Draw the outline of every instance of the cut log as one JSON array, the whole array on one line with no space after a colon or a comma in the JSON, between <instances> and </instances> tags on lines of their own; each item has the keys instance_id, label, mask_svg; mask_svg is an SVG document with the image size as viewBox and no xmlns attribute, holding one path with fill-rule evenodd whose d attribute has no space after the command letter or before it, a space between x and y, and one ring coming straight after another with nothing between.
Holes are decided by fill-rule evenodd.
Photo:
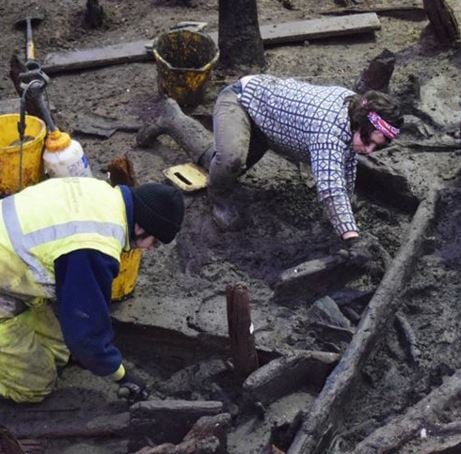
<instances>
[{"instance_id":1,"label":"cut log","mask_svg":"<svg viewBox=\"0 0 461 454\"><path fill-rule=\"evenodd\" d=\"M279 398L297 390L303 386L311 387L318 392L323 386L326 378L333 369L339 360L339 355L334 353L311 351L304 351L300 352L296 352L272 361L251 374L244 382L243 387L255 401L261 402L265 405L279 399Z\"/></svg>"},{"instance_id":2,"label":"cut log","mask_svg":"<svg viewBox=\"0 0 461 454\"><path fill-rule=\"evenodd\" d=\"M229 334L234 367L237 375L242 381L252 372L258 368L259 364L258 357L255 346L254 333L254 328L251 319L248 288L244 283L239 283L234 285L229 285L226 289L227 314Z\"/></svg>"},{"instance_id":3,"label":"cut log","mask_svg":"<svg viewBox=\"0 0 461 454\"><path fill-rule=\"evenodd\" d=\"M340 17L316 19L261 26L260 30L264 45L271 45L296 42L340 36L370 33L380 29L381 25L378 16L373 13L366 13ZM78 50L67 52L57 52L48 54L44 60L43 69L49 74L56 74L62 72L93 68L115 64L145 61L153 61L152 48L152 43L145 40L140 40L132 42L117 44L103 47ZM217 45L219 36L213 31L210 35Z\"/></svg>"},{"instance_id":4,"label":"cut log","mask_svg":"<svg viewBox=\"0 0 461 454\"><path fill-rule=\"evenodd\" d=\"M324 387L312 406L302 427L298 432L287 454L315 453L324 452L331 441L331 436L341 424L341 419L345 416L342 410L344 400L351 391L362 365L369 356L376 341L381 335L389 321L399 307L399 300L397 296L402 289L414 267L416 260L424 242L424 236L434 217L439 192L433 189L428 195L427 199L420 203L411 223L407 237L403 240L402 245L369 304L349 346L343 355L339 363L330 375Z\"/></svg>"}]
</instances>

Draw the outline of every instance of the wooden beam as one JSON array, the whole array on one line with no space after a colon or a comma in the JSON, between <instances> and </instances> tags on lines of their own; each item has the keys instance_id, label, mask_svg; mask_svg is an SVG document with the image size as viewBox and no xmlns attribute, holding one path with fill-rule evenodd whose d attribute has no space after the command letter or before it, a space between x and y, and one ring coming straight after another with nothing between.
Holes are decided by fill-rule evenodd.
<instances>
[{"instance_id":1,"label":"wooden beam","mask_svg":"<svg viewBox=\"0 0 461 454\"><path fill-rule=\"evenodd\" d=\"M334 37L366 33L370 33L380 29L381 25L378 17L374 12L364 14L357 14L335 17L329 17L262 26L260 28L262 38L265 45L273 45ZM58 52L50 53L45 57L43 68L48 74L54 74L62 72L99 67L116 64L154 60L151 50L152 43L142 40L133 42L111 45L98 48L84 49L67 52ZM208 33L217 45L218 39L217 32Z\"/></svg>"},{"instance_id":2,"label":"wooden beam","mask_svg":"<svg viewBox=\"0 0 461 454\"><path fill-rule=\"evenodd\" d=\"M416 13L420 14L425 12L424 8L420 5L416 5L409 6L400 5L390 6L376 6L372 7L354 6L339 8L331 8L319 11L320 14L325 15L333 15L333 16L350 14L369 13L375 13L379 15L391 15L405 13Z\"/></svg>"}]
</instances>

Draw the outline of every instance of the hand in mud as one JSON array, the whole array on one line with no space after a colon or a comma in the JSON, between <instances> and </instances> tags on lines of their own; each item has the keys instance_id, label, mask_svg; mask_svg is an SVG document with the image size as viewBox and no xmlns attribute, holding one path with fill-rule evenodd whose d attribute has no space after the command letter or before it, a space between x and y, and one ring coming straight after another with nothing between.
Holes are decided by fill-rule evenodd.
<instances>
[{"instance_id":1,"label":"hand in mud","mask_svg":"<svg viewBox=\"0 0 461 454\"><path fill-rule=\"evenodd\" d=\"M145 400L149 397L149 393L147 389L146 385L143 380L131 373L126 372L124 377L118 381L119 387L118 393L118 397L126 399L130 404L140 401Z\"/></svg>"},{"instance_id":2,"label":"hand in mud","mask_svg":"<svg viewBox=\"0 0 461 454\"><path fill-rule=\"evenodd\" d=\"M341 251L340 250L340 255L345 258L351 263L358 266L363 267L372 261L380 257L382 248L377 239L371 235L367 234L360 234L359 236L345 240L346 249Z\"/></svg>"}]
</instances>

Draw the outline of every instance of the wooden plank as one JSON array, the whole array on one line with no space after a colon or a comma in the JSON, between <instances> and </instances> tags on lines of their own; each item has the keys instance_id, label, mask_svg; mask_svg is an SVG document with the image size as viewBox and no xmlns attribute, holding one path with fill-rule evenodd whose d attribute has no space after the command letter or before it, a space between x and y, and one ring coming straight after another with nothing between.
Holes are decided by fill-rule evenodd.
<instances>
[{"instance_id":1,"label":"wooden plank","mask_svg":"<svg viewBox=\"0 0 461 454\"><path fill-rule=\"evenodd\" d=\"M116 64L154 60L152 55L146 48L147 41L143 40L106 46L98 48L79 49L68 52L56 52L47 54L44 61L43 68L46 73L51 74L67 71L68 72L76 70L92 68Z\"/></svg>"},{"instance_id":2,"label":"wooden plank","mask_svg":"<svg viewBox=\"0 0 461 454\"><path fill-rule=\"evenodd\" d=\"M319 11L319 14L326 15L344 15L348 14L369 13L373 13L385 15L390 15L404 13L423 13L425 12L424 8L420 5L416 5L409 6L400 5L392 6L376 6L372 7L354 6L339 8L331 8Z\"/></svg>"},{"instance_id":3,"label":"wooden plank","mask_svg":"<svg viewBox=\"0 0 461 454\"><path fill-rule=\"evenodd\" d=\"M280 24L264 25L260 27L262 39L265 45L272 45L341 36L373 32L381 28L378 16L374 13L367 13L298 21ZM80 69L94 68L108 65L132 62L148 61L154 59L151 52L152 42L138 41L96 48L50 53L45 57L43 68L48 74L52 74ZM208 33L217 45L218 39L217 32Z\"/></svg>"},{"instance_id":4,"label":"wooden plank","mask_svg":"<svg viewBox=\"0 0 461 454\"><path fill-rule=\"evenodd\" d=\"M261 27L261 35L265 45L269 45L317 39L356 34L373 32L380 29L381 25L378 16L374 13L368 13L343 16L331 17L286 23L282 24L266 25Z\"/></svg>"}]
</instances>

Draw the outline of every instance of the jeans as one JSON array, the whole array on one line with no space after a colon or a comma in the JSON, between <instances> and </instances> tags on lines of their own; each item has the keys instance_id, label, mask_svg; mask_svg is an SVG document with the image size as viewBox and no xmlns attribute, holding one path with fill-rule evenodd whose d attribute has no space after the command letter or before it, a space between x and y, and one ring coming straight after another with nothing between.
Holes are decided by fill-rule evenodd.
<instances>
[{"instance_id":1,"label":"jeans","mask_svg":"<svg viewBox=\"0 0 461 454\"><path fill-rule=\"evenodd\" d=\"M209 190L215 193L229 193L232 189L236 180L262 158L268 147L265 137L255 125L241 105L238 99L238 95L242 88L239 81L222 90L218 97L214 108L213 117L214 145L214 155L209 170Z\"/></svg>"}]
</instances>

